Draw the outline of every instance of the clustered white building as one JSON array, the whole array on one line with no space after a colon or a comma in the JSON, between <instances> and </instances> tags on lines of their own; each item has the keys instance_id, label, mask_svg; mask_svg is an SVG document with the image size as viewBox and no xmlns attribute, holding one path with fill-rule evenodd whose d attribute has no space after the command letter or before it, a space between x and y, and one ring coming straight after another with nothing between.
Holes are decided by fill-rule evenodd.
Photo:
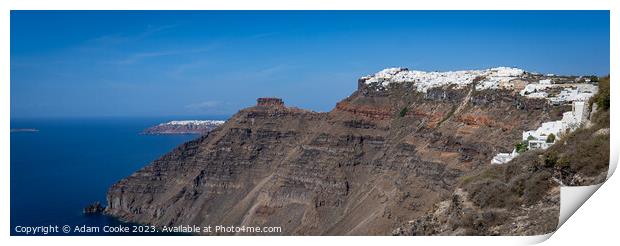
<instances>
[{"instance_id":1,"label":"clustered white building","mask_svg":"<svg viewBox=\"0 0 620 246\"><path fill-rule=\"evenodd\" d=\"M541 127L534 130L526 131L522 133L522 141L527 142L527 149L546 149L555 143L563 136L581 126L588 118L588 111L586 102L582 101L573 101L571 111L563 113L562 119L557 121L544 122ZM502 164L507 162L519 155L515 148L511 153L499 153L491 161L492 164ZM552 135L555 137L550 137Z\"/></svg>"},{"instance_id":2,"label":"clustered white building","mask_svg":"<svg viewBox=\"0 0 620 246\"><path fill-rule=\"evenodd\" d=\"M598 87L594 85L590 84L577 84L573 86L577 88L567 88L561 91L559 95L549 98L550 102L556 105L560 105L566 102L582 101L586 101L595 94L597 93Z\"/></svg>"},{"instance_id":3,"label":"clustered white building","mask_svg":"<svg viewBox=\"0 0 620 246\"><path fill-rule=\"evenodd\" d=\"M580 84L560 85L552 84L548 78L544 80L540 80L539 83L534 83L526 85L524 89L520 91L520 95L530 98L545 98L555 105L560 105L566 103L570 103L576 101L586 101L596 93L598 89L597 85L587 84ZM546 91L547 89L561 87L562 89L558 95L550 97Z\"/></svg>"},{"instance_id":4,"label":"clustered white building","mask_svg":"<svg viewBox=\"0 0 620 246\"><path fill-rule=\"evenodd\" d=\"M475 90L496 89L510 89L521 88L514 85L522 84L523 88L520 92L521 96L545 99L555 105L560 105L572 103L572 110L564 113L562 119L557 121L545 122L537 129L523 132L521 140L527 142L527 149L547 149L564 135L582 125L587 119L589 113L586 102L598 91L597 85L582 83L556 84L549 78L540 80L536 83L527 83L525 78L527 74L524 70L518 68L500 67L481 70L472 70L437 72L428 72L398 68L387 68L375 74L360 78L365 84L376 86L377 90L385 89L392 83L401 83L410 82L415 84L417 91L426 93L428 89L452 85L461 88L476 82ZM519 154L515 148L511 153L499 153L491 160L492 164L502 164L508 162ZM547 74L546 77L555 77L555 74ZM541 75L536 73L528 73L534 75ZM583 81L590 82L587 78ZM554 93L551 97L549 92Z\"/></svg>"},{"instance_id":5,"label":"clustered white building","mask_svg":"<svg viewBox=\"0 0 620 246\"><path fill-rule=\"evenodd\" d=\"M495 156L492 160L491 163L494 164L503 164L508 162L518 155L519 154L515 151L517 150L515 148L512 153L500 153Z\"/></svg>"},{"instance_id":6,"label":"clustered white building","mask_svg":"<svg viewBox=\"0 0 620 246\"><path fill-rule=\"evenodd\" d=\"M478 77L483 78L476 86L477 90L490 89L495 89L499 88L502 82L508 82L513 79L518 78L526 72L522 69L506 67L499 67L481 70L468 70L440 72L431 72L412 70L405 68L388 68L372 75L366 76L361 78L365 84L375 84L385 88L392 83L399 83L410 82L415 83L417 92L427 92L428 89L450 85L454 85L458 88L462 88L467 85L471 84Z\"/></svg>"},{"instance_id":7,"label":"clustered white building","mask_svg":"<svg viewBox=\"0 0 620 246\"><path fill-rule=\"evenodd\" d=\"M164 123L159 124L160 126L169 125L181 125L185 126L190 125L194 125L198 126L203 125L220 125L224 123L225 123L225 121L219 120L181 120L179 121L171 121Z\"/></svg>"}]
</instances>

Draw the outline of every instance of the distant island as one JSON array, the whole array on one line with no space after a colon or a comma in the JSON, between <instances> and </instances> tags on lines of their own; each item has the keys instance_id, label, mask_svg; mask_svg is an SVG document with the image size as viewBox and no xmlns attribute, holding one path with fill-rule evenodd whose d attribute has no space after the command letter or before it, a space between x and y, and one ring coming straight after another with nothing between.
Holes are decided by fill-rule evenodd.
<instances>
[{"instance_id":1,"label":"distant island","mask_svg":"<svg viewBox=\"0 0 620 246\"><path fill-rule=\"evenodd\" d=\"M39 132L39 130L34 128L12 128L14 129L10 129L10 131L11 133L16 132Z\"/></svg>"},{"instance_id":2,"label":"distant island","mask_svg":"<svg viewBox=\"0 0 620 246\"><path fill-rule=\"evenodd\" d=\"M226 121L218 120L184 120L180 121L172 121L164 123L154 126L148 128L143 131L142 134L156 135L169 134L205 134L219 126L223 124Z\"/></svg>"}]
</instances>

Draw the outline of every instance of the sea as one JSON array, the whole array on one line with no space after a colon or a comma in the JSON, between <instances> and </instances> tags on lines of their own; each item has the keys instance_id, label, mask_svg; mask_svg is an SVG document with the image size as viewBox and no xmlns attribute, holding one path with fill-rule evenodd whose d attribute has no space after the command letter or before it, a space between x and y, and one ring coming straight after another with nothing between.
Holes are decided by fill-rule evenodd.
<instances>
[{"instance_id":1,"label":"sea","mask_svg":"<svg viewBox=\"0 0 620 246\"><path fill-rule=\"evenodd\" d=\"M183 143L195 139L199 135L140 135L142 129L171 120L185 120L177 118L86 118L84 119L11 119L11 129L22 128L34 128L39 131L16 131L10 133L10 215L11 235L52 235L169 235L164 233L139 232L139 230L127 232L104 232L104 226L110 231L122 228L134 229L135 224L124 223L106 215L83 215L83 207L98 201L106 205L106 192L110 186ZM223 117L209 117L201 119L223 120ZM97 228L99 232L83 230Z\"/></svg>"}]
</instances>

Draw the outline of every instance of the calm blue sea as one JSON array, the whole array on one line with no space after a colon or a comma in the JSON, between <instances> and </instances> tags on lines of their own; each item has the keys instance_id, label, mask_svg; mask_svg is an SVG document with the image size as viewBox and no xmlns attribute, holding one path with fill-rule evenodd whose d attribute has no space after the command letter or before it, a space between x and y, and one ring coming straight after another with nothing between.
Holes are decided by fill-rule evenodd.
<instances>
[{"instance_id":1,"label":"calm blue sea","mask_svg":"<svg viewBox=\"0 0 620 246\"><path fill-rule=\"evenodd\" d=\"M83 225L92 226L119 225L121 222L103 215L82 215L82 209L87 205L96 201L106 204L105 197L107 190L112 184L125 177L182 143L197 137L197 135L140 135L140 130L170 119L139 119L103 118L101 119L63 119L11 120L11 128L37 128L39 132L12 132L10 138L10 213L11 235L25 235L14 230L18 226L29 226L68 225L72 227ZM63 232L51 235L67 235ZM98 235L109 235L103 232Z\"/></svg>"}]
</instances>

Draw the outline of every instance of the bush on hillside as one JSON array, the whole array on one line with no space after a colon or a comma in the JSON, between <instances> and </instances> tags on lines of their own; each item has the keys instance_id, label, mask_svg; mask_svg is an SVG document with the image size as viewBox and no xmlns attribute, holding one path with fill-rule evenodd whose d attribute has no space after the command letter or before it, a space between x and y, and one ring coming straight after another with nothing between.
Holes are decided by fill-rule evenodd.
<instances>
[{"instance_id":1,"label":"bush on hillside","mask_svg":"<svg viewBox=\"0 0 620 246\"><path fill-rule=\"evenodd\" d=\"M603 78L598 81L599 90L597 94L592 98L592 102L597 104L598 108L605 111L609 110L610 104L610 77L608 76L604 78Z\"/></svg>"},{"instance_id":2,"label":"bush on hillside","mask_svg":"<svg viewBox=\"0 0 620 246\"><path fill-rule=\"evenodd\" d=\"M404 109L403 107L399 113L399 116L402 117L403 117L407 114L408 110L407 106L406 108L405 106Z\"/></svg>"}]
</instances>

